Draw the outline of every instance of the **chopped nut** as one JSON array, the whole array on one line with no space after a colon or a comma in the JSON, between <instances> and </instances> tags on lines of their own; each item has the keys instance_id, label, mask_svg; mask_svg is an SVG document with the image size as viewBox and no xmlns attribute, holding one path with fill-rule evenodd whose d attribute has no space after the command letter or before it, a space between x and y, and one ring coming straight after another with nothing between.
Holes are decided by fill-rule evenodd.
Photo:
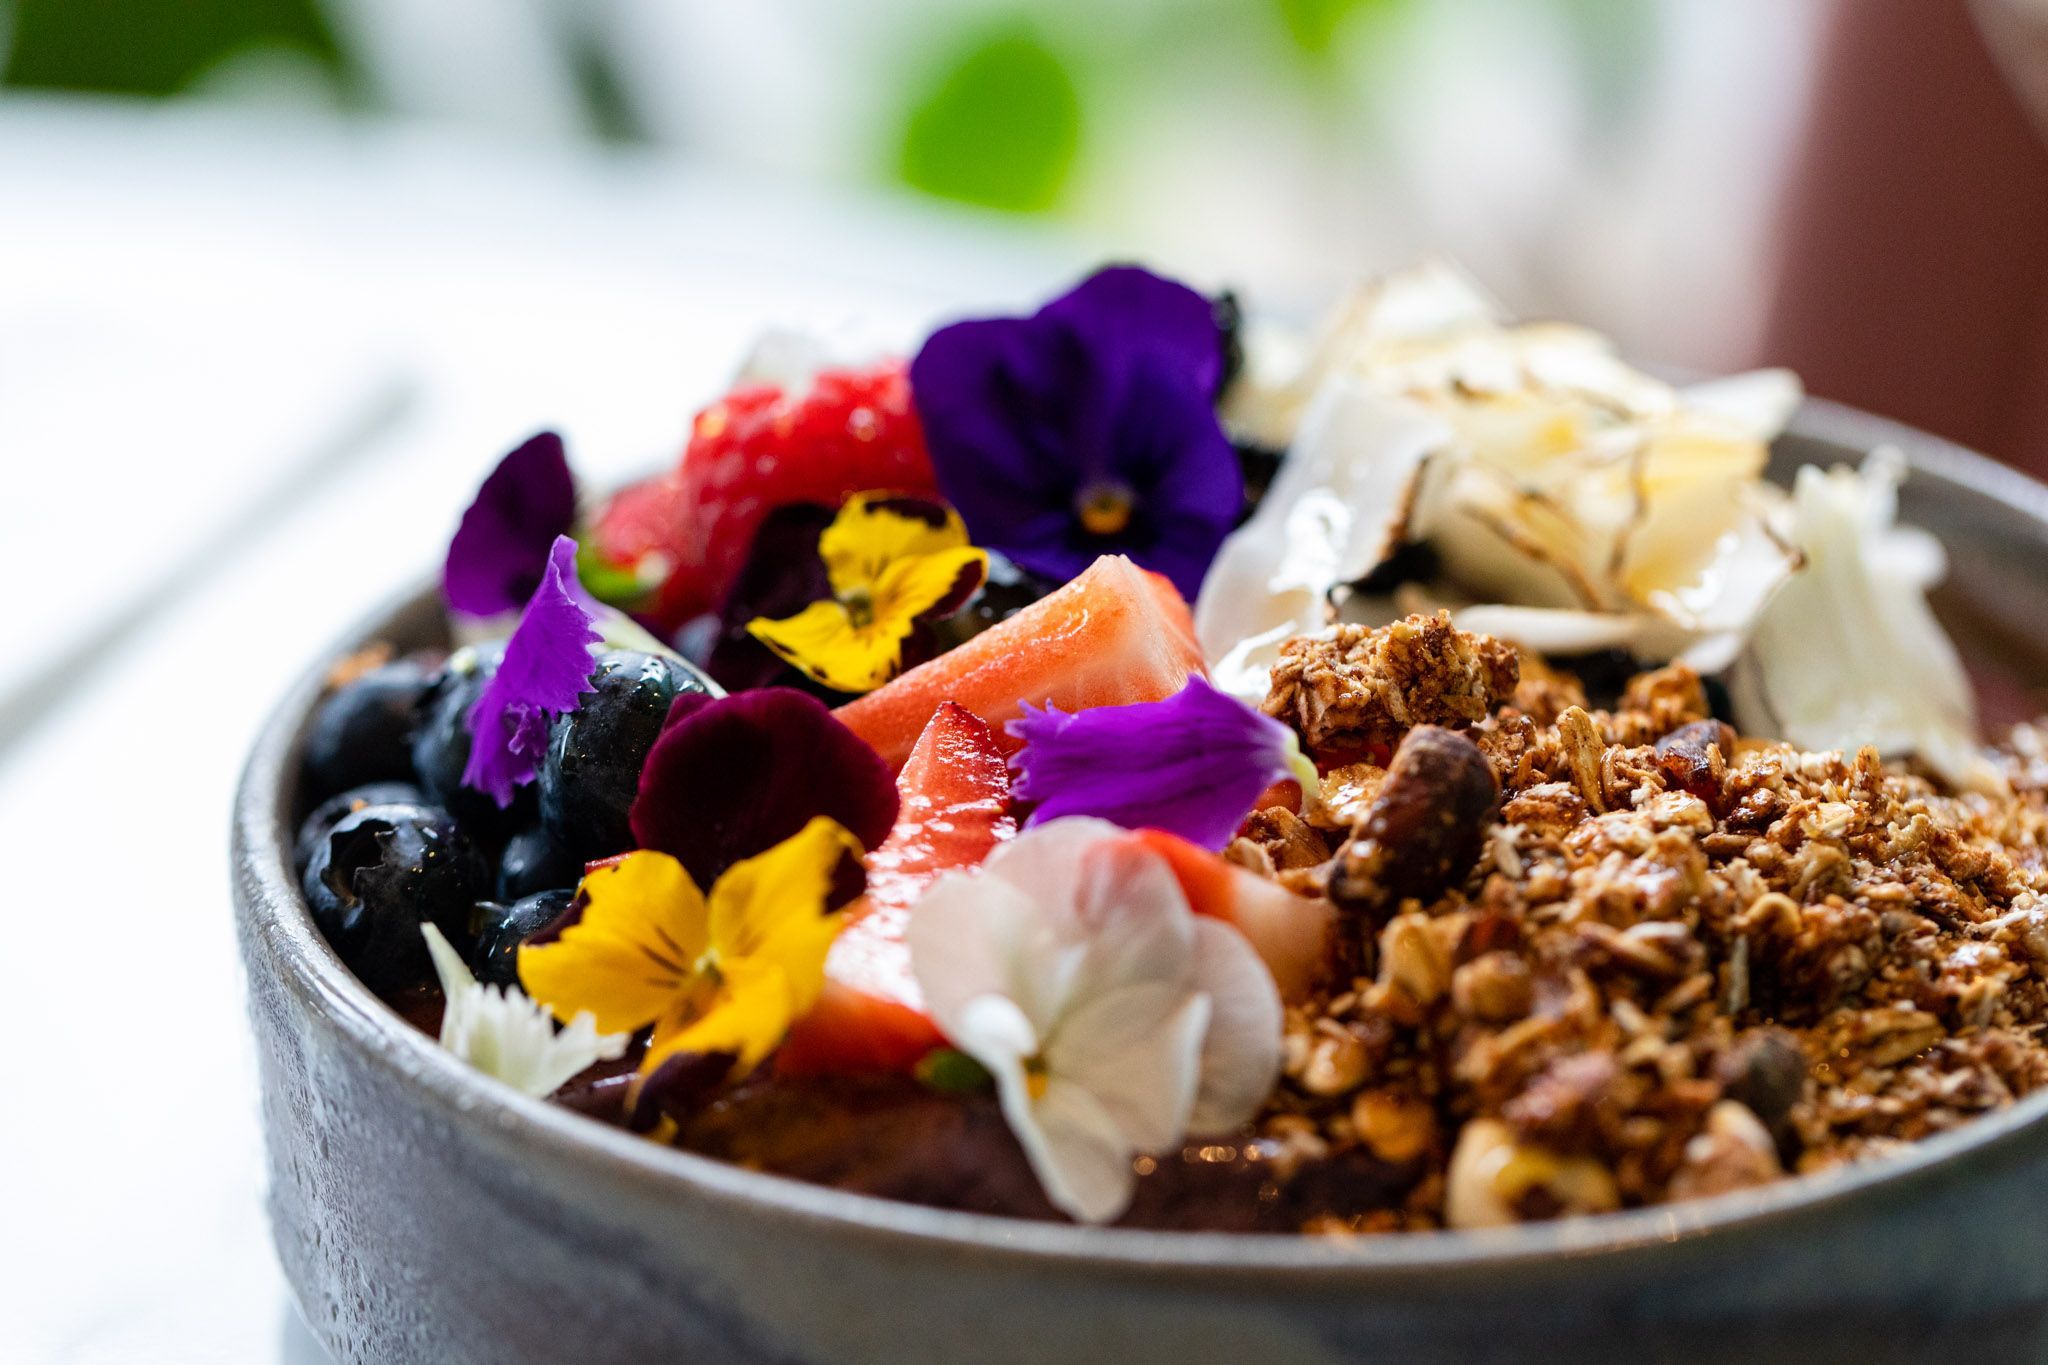
<instances>
[{"instance_id":1,"label":"chopped nut","mask_svg":"<svg viewBox=\"0 0 2048 1365\"><path fill-rule=\"evenodd\" d=\"M1755 1114L1735 1100L1721 1100L1709 1110L1703 1130L1685 1145L1683 1163L1670 1182L1671 1197L1678 1199L1702 1197L1767 1183L1784 1174L1774 1139Z\"/></svg>"},{"instance_id":2,"label":"chopped nut","mask_svg":"<svg viewBox=\"0 0 2048 1365\"><path fill-rule=\"evenodd\" d=\"M1402 742L1375 797L1340 855L1330 881L1330 895L1342 905L1378 911L1408 897L1423 898L1435 895L1473 866L1483 841L1486 822L1499 798L1499 781L1482 752L1465 736L1437 726L1418 726Z\"/></svg>"},{"instance_id":3,"label":"chopped nut","mask_svg":"<svg viewBox=\"0 0 2048 1365\"><path fill-rule=\"evenodd\" d=\"M1351 1118L1355 1136L1384 1161L1405 1162L1422 1155L1433 1143L1436 1133L1436 1119L1432 1109L1417 1097L1393 1090L1370 1090L1359 1094L1353 1101Z\"/></svg>"},{"instance_id":4,"label":"chopped nut","mask_svg":"<svg viewBox=\"0 0 2048 1365\"><path fill-rule=\"evenodd\" d=\"M1270 866L1276 871L1289 871L1315 867L1327 861L1330 855L1330 847L1321 834L1294 812L1275 805L1256 811L1246 820L1241 839L1262 849Z\"/></svg>"},{"instance_id":5,"label":"chopped nut","mask_svg":"<svg viewBox=\"0 0 2048 1365\"><path fill-rule=\"evenodd\" d=\"M1414 1003L1427 1006L1442 996L1451 985L1453 945L1444 943L1444 924L1418 912L1395 916L1382 931L1379 941L1379 981L1398 988Z\"/></svg>"},{"instance_id":6,"label":"chopped nut","mask_svg":"<svg viewBox=\"0 0 2048 1365\"><path fill-rule=\"evenodd\" d=\"M1522 959L1509 952L1495 951L1483 954L1454 970L1452 982L1453 1007L1461 1014L1491 1023L1506 1023L1525 1016L1532 1005L1534 992L1530 970Z\"/></svg>"},{"instance_id":7,"label":"chopped nut","mask_svg":"<svg viewBox=\"0 0 2048 1365\"><path fill-rule=\"evenodd\" d=\"M1612 1174L1596 1160L1563 1156L1534 1144L1518 1143L1506 1125L1491 1119L1475 1119L1465 1124L1449 1162L1444 1205L1446 1225L1456 1228L1500 1226L1529 1219L1608 1211L1620 1207L1620 1196Z\"/></svg>"},{"instance_id":8,"label":"chopped nut","mask_svg":"<svg viewBox=\"0 0 2048 1365\"><path fill-rule=\"evenodd\" d=\"M1313 1095L1331 1095L1346 1093L1358 1087L1365 1079L1367 1068L1367 1052L1363 1041L1350 1031L1318 1034L1308 1045L1307 1055L1299 1074L1299 1085Z\"/></svg>"}]
</instances>

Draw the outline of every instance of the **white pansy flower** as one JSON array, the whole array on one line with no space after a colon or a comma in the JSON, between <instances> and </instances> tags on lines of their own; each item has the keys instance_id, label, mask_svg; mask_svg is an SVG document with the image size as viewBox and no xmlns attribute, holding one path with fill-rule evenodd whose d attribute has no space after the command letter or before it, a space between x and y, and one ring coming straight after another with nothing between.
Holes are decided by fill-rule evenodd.
<instances>
[{"instance_id":1,"label":"white pansy flower","mask_svg":"<svg viewBox=\"0 0 2048 1365\"><path fill-rule=\"evenodd\" d=\"M1135 1188L1134 1157L1170 1150L1189 1134L1229 1130L1251 1119L1279 1076L1282 1009L1272 977L1244 938L1227 924L1193 914L1166 860L1107 821L1075 816L1031 828L997 850L977 873L948 873L919 900L908 929L914 969L930 1012L949 1041L991 1071L1004 1114L1053 1204L1081 1222L1107 1222L1124 1212Z\"/></svg>"},{"instance_id":2,"label":"white pansy flower","mask_svg":"<svg viewBox=\"0 0 2048 1365\"><path fill-rule=\"evenodd\" d=\"M614 1060L623 1055L629 1040L626 1034L600 1035L587 1011L558 1031L551 1014L517 989L481 985L437 927L429 923L421 926L446 1000L439 1039L444 1048L480 1070L534 1097L544 1097L599 1060Z\"/></svg>"}]
</instances>

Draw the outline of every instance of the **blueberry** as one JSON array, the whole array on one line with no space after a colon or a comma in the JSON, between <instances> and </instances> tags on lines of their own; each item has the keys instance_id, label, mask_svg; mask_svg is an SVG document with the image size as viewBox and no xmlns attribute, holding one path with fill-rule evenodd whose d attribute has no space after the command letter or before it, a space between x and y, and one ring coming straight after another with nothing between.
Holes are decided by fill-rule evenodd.
<instances>
[{"instance_id":1,"label":"blueberry","mask_svg":"<svg viewBox=\"0 0 2048 1365\"><path fill-rule=\"evenodd\" d=\"M465 827L475 834L499 833L516 826L515 818L500 811L490 797L463 784L462 775L470 756L472 741L467 716L493 675L503 654L502 641L456 651L433 681L411 749L412 764L418 780L434 802L451 811Z\"/></svg>"},{"instance_id":2,"label":"blueberry","mask_svg":"<svg viewBox=\"0 0 2048 1365\"><path fill-rule=\"evenodd\" d=\"M312 795L323 797L372 782L410 779L412 737L419 718L419 708L432 683L433 673L421 660L406 658L374 668L340 687L321 702L308 728L303 757L306 784Z\"/></svg>"},{"instance_id":3,"label":"blueberry","mask_svg":"<svg viewBox=\"0 0 2048 1365\"><path fill-rule=\"evenodd\" d=\"M576 896L572 889L558 888L538 892L506 905L487 901L476 906L478 930L475 945L470 955L471 968L483 984L517 985L517 954L519 946L560 917Z\"/></svg>"},{"instance_id":4,"label":"blueberry","mask_svg":"<svg viewBox=\"0 0 2048 1365\"><path fill-rule=\"evenodd\" d=\"M404 804L424 804L427 798L420 788L409 782L384 781L358 786L328 798L312 810L300 824L294 844L295 868L302 877L311 860L319 841L345 816L367 805Z\"/></svg>"},{"instance_id":5,"label":"blueberry","mask_svg":"<svg viewBox=\"0 0 2048 1365\"><path fill-rule=\"evenodd\" d=\"M343 959L370 988L386 995L431 979L431 964L419 926L424 921L435 922L460 951L469 944L471 907L490 889L490 870L482 855L445 810L418 804L368 805L342 818L317 844L302 880L316 923Z\"/></svg>"},{"instance_id":6,"label":"blueberry","mask_svg":"<svg viewBox=\"0 0 2048 1365\"><path fill-rule=\"evenodd\" d=\"M517 832L507 840L498 865L496 896L499 901L510 903L542 891L574 887L581 877L583 864L558 844L544 826L535 825Z\"/></svg>"},{"instance_id":7,"label":"blueberry","mask_svg":"<svg viewBox=\"0 0 2048 1365\"><path fill-rule=\"evenodd\" d=\"M935 631L938 652L952 648L1031 605L1059 586L1056 581L1042 577L1019 566L998 552L989 551L987 577L980 589L955 614L936 623Z\"/></svg>"},{"instance_id":8,"label":"blueberry","mask_svg":"<svg viewBox=\"0 0 2048 1365\"><path fill-rule=\"evenodd\" d=\"M550 727L548 748L538 778L541 819L565 852L582 862L612 855L634 846L628 815L637 790L641 769L677 695L711 690L703 675L679 660L631 651L608 651L600 656L590 679L595 691L585 695L576 711L557 718Z\"/></svg>"}]
</instances>

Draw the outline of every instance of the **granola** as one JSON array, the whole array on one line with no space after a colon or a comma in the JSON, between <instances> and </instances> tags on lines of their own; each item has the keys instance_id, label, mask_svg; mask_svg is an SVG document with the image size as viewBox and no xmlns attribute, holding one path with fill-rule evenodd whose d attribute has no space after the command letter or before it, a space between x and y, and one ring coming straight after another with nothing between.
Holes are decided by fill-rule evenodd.
<instances>
[{"instance_id":1,"label":"granola","mask_svg":"<svg viewBox=\"0 0 2048 1365\"><path fill-rule=\"evenodd\" d=\"M1262 1134L1402 1163L1416 1173L1397 1207L1315 1220L1323 1231L1479 1225L1699 1197L1856 1160L1962 1123L2048 1083L2048 811L2040 731L2021 730L2004 749L2012 795L1955 794L1873 752L1816 753L1738 736L1711 713L1697 676L1677 665L1634 676L1612 708L1592 707L1574 679L1533 663L1519 685L1515 651L1437 619L1413 617L1387 628L1289 642L1264 709L1293 723L1342 796L1305 821L1270 811L1248 823L1233 857L1300 890L1326 893L1339 910L1341 967L1321 992L1287 1016L1286 1078L1259 1121ZM1394 745L1388 767L1355 761L1357 740ZM1481 801L1471 763L1483 763L1499 797ZM1409 813L1400 837L1390 836L1390 810Z\"/></svg>"}]
</instances>

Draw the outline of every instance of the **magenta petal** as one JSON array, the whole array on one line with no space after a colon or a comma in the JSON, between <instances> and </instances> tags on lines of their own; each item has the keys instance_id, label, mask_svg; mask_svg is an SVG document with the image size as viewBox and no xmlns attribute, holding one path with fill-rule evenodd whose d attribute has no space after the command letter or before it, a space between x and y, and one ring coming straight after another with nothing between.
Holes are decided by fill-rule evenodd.
<instances>
[{"instance_id":1,"label":"magenta petal","mask_svg":"<svg viewBox=\"0 0 2048 1365\"><path fill-rule=\"evenodd\" d=\"M1014 791L1020 801L1037 804L1028 824L1065 816L1090 814L1129 828L1159 828L1211 849L1222 849L1234 836L1261 793L1275 782L1295 776L1292 760L1297 748L1289 728L1192 676L1180 692L1162 701L1068 712L1024 706L1024 716L1005 727L1026 745L1009 761L1019 775Z\"/></svg>"},{"instance_id":2,"label":"magenta petal","mask_svg":"<svg viewBox=\"0 0 2048 1365\"><path fill-rule=\"evenodd\" d=\"M682 862L700 887L708 888L725 869L796 834L811 819L822 814L838 821L872 850L894 825L899 799L892 773L880 756L813 697L790 688L767 688L719 698L690 694L678 697L645 763L630 818L638 846L668 853Z\"/></svg>"},{"instance_id":3,"label":"magenta petal","mask_svg":"<svg viewBox=\"0 0 2048 1365\"><path fill-rule=\"evenodd\" d=\"M574 530L575 488L561 436L543 431L508 453L483 482L450 543L443 576L444 595L451 608L470 615L491 616L517 609L531 597L544 573L556 538Z\"/></svg>"},{"instance_id":4,"label":"magenta petal","mask_svg":"<svg viewBox=\"0 0 2048 1365\"><path fill-rule=\"evenodd\" d=\"M474 742L463 775L464 784L490 795L500 807L510 806L516 787L534 779L552 718L577 709L593 668L591 648L603 638L587 608L575 572L576 543L565 535L555 540L542 577L506 646L499 666L469 714L468 726Z\"/></svg>"}]
</instances>

